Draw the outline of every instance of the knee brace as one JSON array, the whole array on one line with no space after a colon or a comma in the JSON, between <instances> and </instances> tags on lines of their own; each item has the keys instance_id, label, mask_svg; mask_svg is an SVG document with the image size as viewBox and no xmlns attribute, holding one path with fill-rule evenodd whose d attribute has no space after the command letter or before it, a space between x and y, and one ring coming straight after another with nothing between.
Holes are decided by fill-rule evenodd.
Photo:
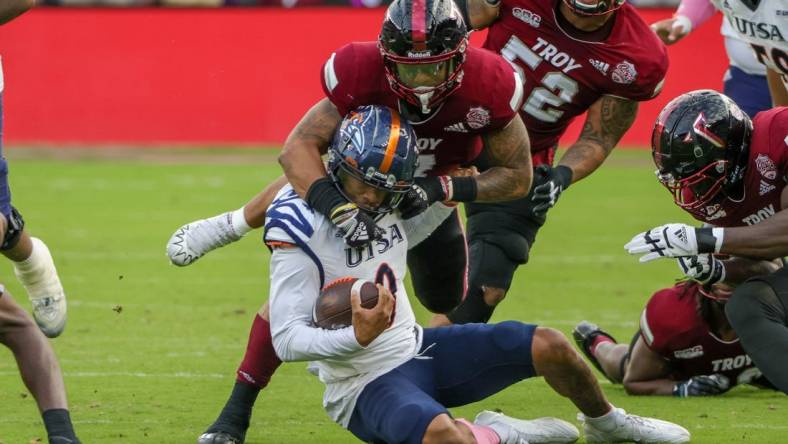
<instances>
[{"instance_id":1,"label":"knee brace","mask_svg":"<svg viewBox=\"0 0 788 444\"><path fill-rule=\"evenodd\" d=\"M11 211L7 221L7 225L5 235L2 242L0 245L0 250L5 251L9 250L15 247L18 243L25 225L24 220L20 213L13 207L11 207Z\"/></svg>"}]
</instances>

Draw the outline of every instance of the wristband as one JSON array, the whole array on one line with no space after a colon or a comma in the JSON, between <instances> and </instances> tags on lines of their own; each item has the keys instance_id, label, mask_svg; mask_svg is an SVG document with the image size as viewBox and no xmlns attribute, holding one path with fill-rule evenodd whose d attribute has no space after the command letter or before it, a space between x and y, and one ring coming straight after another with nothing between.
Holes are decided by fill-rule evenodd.
<instances>
[{"instance_id":1,"label":"wristband","mask_svg":"<svg viewBox=\"0 0 788 444\"><path fill-rule=\"evenodd\" d=\"M451 185L451 193L447 200L458 202L471 202L475 200L477 196L477 180L473 177L452 177L450 181Z\"/></svg>"},{"instance_id":2,"label":"wristband","mask_svg":"<svg viewBox=\"0 0 788 444\"><path fill-rule=\"evenodd\" d=\"M695 231L698 248L698 253L719 253L722 246L724 234L724 228L696 228Z\"/></svg>"}]
</instances>

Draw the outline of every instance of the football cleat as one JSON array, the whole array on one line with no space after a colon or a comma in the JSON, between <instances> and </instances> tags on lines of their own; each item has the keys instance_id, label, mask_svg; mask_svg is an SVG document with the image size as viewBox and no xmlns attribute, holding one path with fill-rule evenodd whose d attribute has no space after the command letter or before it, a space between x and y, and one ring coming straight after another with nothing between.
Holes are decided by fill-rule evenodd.
<instances>
[{"instance_id":1,"label":"football cleat","mask_svg":"<svg viewBox=\"0 0 788 444\"><path fill-rule=\"evenodd\" d=\"M596 337L601 335L610 339L615 343L618 343L611 335L603 331L595 324L584 320L582 321L573 329L572 334L578 347L590 362L594 365L596 369L604 375L607 376L601 365L591 351L591 347Z\"/></svg>"},{"instance_id":2,"label":"football cleat","mask_svg":"<svg viewBox=\"0 0 788 444\"><path fill-rule=\"evenodd\" d=\"M49 249L40 239L32 237L33 250L30 257L21 263L14 263L15 274L27 292L33 309L33 316L40 330L49 338L54 338L60 335L64 330L67 318L67 312L66 297Z\"/></svg>"},{"instance_id":3,"label":"football cleat","mask_svg":"<svg viewBox=\"0 0 788 444\"><path fill-rule=\"evenodd\" d=\"M166 251L171 263L178 266L188 266L207 253L213 250L239 240L243 237L235 231L232 224L232 211L217 216L192 222L179 228L168 241Z\"/></svg>"},{"instance_id":4,"label":"football cleat","mask_svg":"<svg viewBox=\"0 0 788 444\"><path fill-rule=\"evenodd\" d=\"M510 417L503 414L491 411L482 411L476 417L473 423L490 427L499 435L501 444L528 444L551 443L574 443L579 437L579 430L570 423L557 418L545 417L532 420L523 420Z\"/></svg>"},{"instance_id":5,"label":"football cleat","mask_svg":"<svg viewBox=\"0 0 788 444\"><path fill-rule=\"evenodd\" d=\"M623 409L617 408L614 421L609 425L610 429L604 429L597 424L587 419L582 414L578 414L578 420L582 421L587 443L601 443L632 442L653 444L660 443L684 443L690 441L690 433L684 428L676 424L658 419L643 417L626 413Z\"/></svg>"},{"instance_id":6,"label":"football cleat","mask_svg":"<svg viewBox=\"0 0 788 444\"><path fill-rule=\"evenodd\" d=\"M243 444L243 439L236 438L228 433L224 432L206 432L199 436L196 444Z\"/></svg>"}]
</instances>

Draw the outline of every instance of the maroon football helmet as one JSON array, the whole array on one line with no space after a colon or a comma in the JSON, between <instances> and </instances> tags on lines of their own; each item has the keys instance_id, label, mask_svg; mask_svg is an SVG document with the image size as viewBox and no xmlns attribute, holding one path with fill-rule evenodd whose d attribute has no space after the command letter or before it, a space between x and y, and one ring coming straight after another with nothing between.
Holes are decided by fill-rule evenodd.
<instances>
[{"instance_id":1,"label":"maroon football helmet","mask_svg":"<svg viewBox=\"0 0 788 444\"><path fill-rule=\"evenodd\" d=\"M452 0L396 0L388 7L379 39L379 45L384 61L386 76L394 92L407 102L420 108L422 113L428 113L431 109L459 87L462 79L462 68L468 43L467 36L467 28L460 12Z\"/></svg>"},{"instance_id":2,"label":"maroon football helmet","mask_svg":"<svg viewBox=\"0 0 788 444\"><path fill-rule=\"evenodd\" d=\"M744 174L749 154L749 147L752 130L752 122L731 99L715 91L709 90L698 90L681 95L670 102L661 112L656 121L652 136L652 155L657 169L656 173L660 182L671 192L677 205L689 212L702 217L708 216L707 208L713 208L717 200L726 196L735 198L741 194Z\"/></svg>"}]
</instances>

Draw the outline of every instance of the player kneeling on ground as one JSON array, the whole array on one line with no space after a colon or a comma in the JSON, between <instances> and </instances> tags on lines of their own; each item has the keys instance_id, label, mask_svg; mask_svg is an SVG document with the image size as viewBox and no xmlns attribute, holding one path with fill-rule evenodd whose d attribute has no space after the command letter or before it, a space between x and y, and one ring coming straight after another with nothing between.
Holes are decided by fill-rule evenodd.
<instances>
[{"instance_id":1,"label":"player kneeling on ground","mask_svg":"<svg viewBox=\"0 0 788 444\"><path fill-rule=\"evenodd\" d=\"M656 121L652 141L652 152L659 180L671 193L677 205L699 220L715 226L699 228L677 223L662 225L636 235L625 247L630 254L642 255L640 263L660 258L694 257L700 254L717 253L769 260L788 256L788 111L788 107L778 107L759 113L751 120L727 97L711 90L700 90L683 94L666 105ZM741 339L744 349L767 378L781 391L788 392L788 267L768 275L757 276L737 287L725 309L731 324Z\"/></svg>"},{"instance_id":2,"label":"player kneeling on ground","mask_svg":"<svg viewBox=\"0 0 788 444\"><path fill-rule=\"evenodd\" d=\"M369 106L358 109L343 120L330 146L328 171L335 184L347 198L372 216L389 234L368 247L355 249L347 246L333 223L307 205L288 184L280 191L267 213L265 240L273 250L271 261L270 320L274 347L282 361L312 361L311 368L325 385L324 404L330 417L365 442L416 443L503 443L574 442L580 433L571 424L551 417L529 422L490 412L481 412L474 422L452 418L447 409L479 401L523 379L540 375L559 393L570 398L585 415L585 430L589 442L633 441L648 442L687 442L690 434L683 428L667 422L630 415L608 404L589 368L561 333L551 329L511 321L494 325L476 324L424 329L417 324L404 286L408 242L432 231L432 221L417 217L405 221L394 210L413 180L417 154L413 129L389 108ZM313 322L315 302L325 284L348 277L376 282L380 294L376 306L362 309L358 295L352 296L352 325L332 330L318 328ZM200 442L236 442L214 433L203 435Z\"/></svg>"},{"instance_id":3,"label":"player kneeling on ground","mask_svg":"<svg viewBox=\"0 0 788 444\"><path fill-rule=\"evenodd\" d=\"M733 289L732 283L716 282L724 273L710 271L727 268L730 274L734 273L733 267L746 268L745 275L760 275L775 271L778 267L775 263L767 261L754 261L738 258L721 261L708 255L702 255L693 264L691 260L680 259L681 269L706 282L687 280L656 292L648 302L640 318L640 328L630 344L618 344L613 337L590 322L583 321L572 331L578 346L592 363L613 383L623 383L627 393L634 395L672 395L680 397L717 395L726 392L735 385L751 383L763 386L771 386L744 351L738 337L725 316L725 305ZM697 275L696 270L707 271Z\"/></svg>"}]
</instances>

